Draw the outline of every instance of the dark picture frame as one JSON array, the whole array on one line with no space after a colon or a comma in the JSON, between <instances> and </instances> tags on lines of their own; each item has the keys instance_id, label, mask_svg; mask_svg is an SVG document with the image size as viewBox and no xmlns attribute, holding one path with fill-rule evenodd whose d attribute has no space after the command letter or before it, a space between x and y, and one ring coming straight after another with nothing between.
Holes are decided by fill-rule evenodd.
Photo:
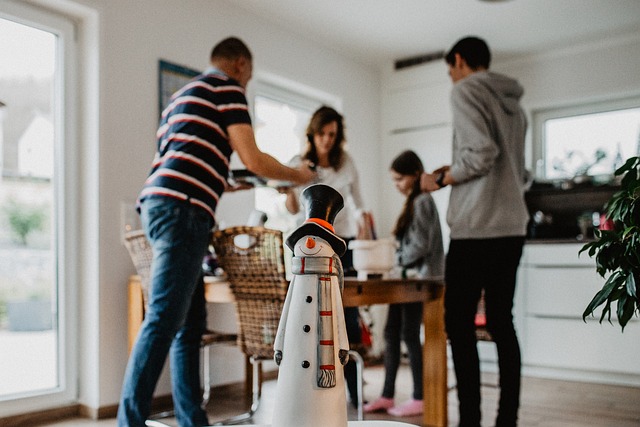
<instances>
[{"instance_id":1,"label":"dark picture frame","mask_svg":"<svg viewBox=\"0 0 640 427\"><path fill-rule=\"evenodd\" d=\"M201 74L201 72L197 70L181 65L170 62L166 60L160 59L158 69L158 112L160 116L165 108L166 108L172 95L197 75Z\"/></svg>"}]
</instances>

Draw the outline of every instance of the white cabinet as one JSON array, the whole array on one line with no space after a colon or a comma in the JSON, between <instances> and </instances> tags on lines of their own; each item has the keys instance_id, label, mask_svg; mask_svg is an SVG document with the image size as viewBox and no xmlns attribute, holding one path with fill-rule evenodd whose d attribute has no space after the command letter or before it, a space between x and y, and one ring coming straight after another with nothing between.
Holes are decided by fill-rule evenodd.
<instances>
[{"instance_id":1,"label":"white cabinet","mask_svg":"<svg viewBox=\"0 0 640 427\"><path fill-rule=\"evenodd\" d=\"M520 265L516 314L523 355L523 364L526 372L559 378L585 380L619 384L640 385L640 364L637 357L640 352L640 322L632 320L622 332L614 316L611 323L598 324L598 318L590 318L585 323L582 319L582 312L605 281L595 271L595 261L585 253L577 256L583 244L527 244Z\"/></svg>"}]
</instances>

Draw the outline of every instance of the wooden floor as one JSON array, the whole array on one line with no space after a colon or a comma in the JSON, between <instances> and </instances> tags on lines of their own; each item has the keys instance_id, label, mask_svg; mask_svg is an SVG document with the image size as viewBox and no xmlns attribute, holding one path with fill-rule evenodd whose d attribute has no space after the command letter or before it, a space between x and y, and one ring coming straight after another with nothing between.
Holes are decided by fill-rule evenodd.
<instances>
[{"instance_id":1,"label":"wooden floor","mask_svg":"<svg viewBox=\"0 0 640 427\"><path fill-rule=\"evenodd\" d=\"M523 382L519 427L640 427L640 388L599 385L584 383L548 380L524 377ZM240 386L228 386L221 390L217 388L208 409L211 423L243 411L242 391ZM271 424L271 410L275 396L275 380L265 382L260 407L252 422L246 424ZM380 366L366 368L364 376L365 380L365 398L371 400L379 396L382 388L384 369ZM493 426L497 403L498 389L490 386L483 386L483 427ZM44 425L51 427L113 427L117 424L113 419L97 421L82 419L70 419ZM408 366L403 366L399 372L396 400L401 401L409 398L411 391L411 382ZM366 414L364 419L385 419L420 425L421 417L395 418L385 414ZM451 391L449 398L449 426L457 426L457 401L455 391ZM495 375L483 374L483 383L495 384L496 379ZM351 420L355 420L357 415L355 410L350 408L349 416ZM167 421L167 424L176 425L173 419Z\"/></svg>"}]
</instances>

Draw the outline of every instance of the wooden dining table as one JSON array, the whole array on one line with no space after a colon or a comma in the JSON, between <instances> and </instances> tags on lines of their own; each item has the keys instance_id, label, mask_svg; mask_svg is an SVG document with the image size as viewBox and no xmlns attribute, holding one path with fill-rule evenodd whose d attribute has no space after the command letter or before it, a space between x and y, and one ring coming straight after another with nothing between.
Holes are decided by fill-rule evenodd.
<instances>
[{"instance_id":1,"label":"wooden dining table","mask_svg":"<svg viewBox=\"0 0 640 427\"><path fill-rule=\"evenodd\" d=\"M444 327L444 308L443 304L444 288L442 281L419 279L393 279L371 278L360 280L353 278L344 278L343 305L349 307L399 303L420 302L424 304L423 318L424 332L423 363L423 378L424 400L423 427L447 427L447 359L446 335ZM129 350L135 341L144 313L140 280L138 276L131 276L128 289L129 297L128 320ZM214 278L205 278L205 297L208 302L219 303L232 303L234 298L227 282Z\"/></svg>"}]
</instances>

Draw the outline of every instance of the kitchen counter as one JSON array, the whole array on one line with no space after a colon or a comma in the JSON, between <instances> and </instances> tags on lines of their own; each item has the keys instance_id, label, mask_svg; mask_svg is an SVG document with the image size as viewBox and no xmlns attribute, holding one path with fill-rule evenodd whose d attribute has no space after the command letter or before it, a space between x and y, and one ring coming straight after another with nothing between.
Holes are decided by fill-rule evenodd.
<instances>
[{"instance_id":1,"label":"kitchen counter","mask_svg":"<svg viewBox=\"0 0 640 427\"><path fill-rule=\"evenodd\" d=\"M542 238L532 239L530 238L525 241L525 245L533 245L556 244L564 244L562 245L571 244L579 244L583 245L596 240L591 238L589 239L582 239L582 240L574 238Z\"/></svg>"}]
</instances>

